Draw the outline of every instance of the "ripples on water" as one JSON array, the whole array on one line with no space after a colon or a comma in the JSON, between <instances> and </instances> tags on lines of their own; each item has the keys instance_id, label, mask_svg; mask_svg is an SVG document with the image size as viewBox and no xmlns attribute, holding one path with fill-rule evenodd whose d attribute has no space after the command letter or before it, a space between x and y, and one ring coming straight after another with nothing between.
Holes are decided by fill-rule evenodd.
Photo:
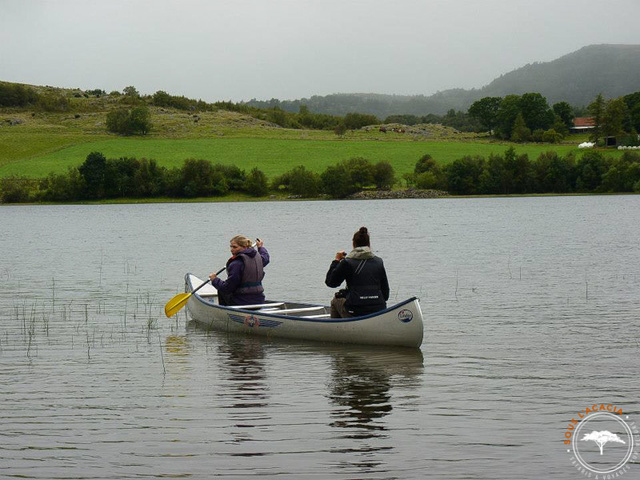
<instances>
[{"instance_id":1,"label":"ripples on water","mask_svg":"<svg viewBox=\"0 0 640 480\"><path fill-rule=\"evenodd\" d=\"M638 400L640 285L640 196L468 200L34 207L0 207L0 282L0 478L241 478L256 475L284 478L396 479L413 478L581 478L569 459L562 442L567 421L592 403L614 403L639 421ZM189 271L203 276L226 262L228 238L239 232L264 238L273 258L266 277L269 297L327 302L331 293L322 282L335 250L347 248L353 231L364 223L371 229L374 250L385 259L395 299L419 294L426 321L425 343L419 351L281 341L203 331L191 325L183 312L171 321L163 317L163 304L182 288L182 275ZM639 466L635 463L626 478L636 478Z\"/></svg>"}]
</instances>

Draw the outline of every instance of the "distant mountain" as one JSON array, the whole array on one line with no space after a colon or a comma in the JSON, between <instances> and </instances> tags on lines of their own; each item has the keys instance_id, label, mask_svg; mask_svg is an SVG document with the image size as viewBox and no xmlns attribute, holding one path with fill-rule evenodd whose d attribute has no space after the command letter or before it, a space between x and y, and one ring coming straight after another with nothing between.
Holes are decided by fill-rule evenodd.
<instances>
[{"instance_id":1,"label":"distant mountain","mask_svg":"<svg viewBox=\"0 0 640 480\"><path fill-rule=\"evenodd\" d=\"M301 105L306 105L311 112L338 115L354 112L374 114L381 119L393 114L410 114L421 116L432 114L443 114L452 109L466 111L473 102L487 96L503 97L510 94L521 94L529 92L541 93L551 105L560 101L565 101L574 106L581 107L590 104L600 92L607 98L616 98L640 90L640 45L591 45L549 62L535 62L500 76L484 87L470 90L458 89L445 90L430 96L419 95L413 96L374 94L337 94L292 100L250 101L246 104L262 108L278 106L284 110L298 112Z\"/></svg>"}]
</instances>

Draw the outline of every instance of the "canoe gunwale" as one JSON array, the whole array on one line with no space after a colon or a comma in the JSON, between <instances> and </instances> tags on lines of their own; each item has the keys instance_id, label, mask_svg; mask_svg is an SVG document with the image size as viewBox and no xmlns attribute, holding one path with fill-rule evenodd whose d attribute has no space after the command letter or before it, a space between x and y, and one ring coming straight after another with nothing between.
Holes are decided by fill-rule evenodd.
<instances>
[{"instance_id":1,"label":"canoe gunwale","mask_svg":"<svg viewBox=\"0 0 640 480\"><path fill-rule=\"evenodd\" d=\"M415 348L421 346L423 334L423 319L418 297L413 296L378 312L358 317L334 318L280 314L275 311L262 311L258 309L245 309L238 306L225 306L214 303L214 299L200 296L197 292L191 295L186 308L196 322L215 327L218 323L218 329L229 331L228 319L223 326L215 318L221 315L229 315L237 323L237 316L244 316L252 325L256 318L264 319L256 323L262 326L261 322L265 322L265 326L286 324L298 331L310 329L320 336L328 336L319 332L337 332L335 339L318 338L318 340L342 343L355 343L410 347ZM201 283L200 279L188 272L185 276L185 291L189 293L195 288L194 282ZM302 333L298 336L292 333L276 333L272 328L268 328L272 335L312 340L312 334ZM286 304L295 305L295 308L308 307L324 308L328 314L330 307L322 305L297 302L280 302ZM388 323L390 317L400 321L405 325L396 327ZM371 328L379 332L384 337L372 338ZM250 330L245 333L264 334L261 328L257 331ZM339 337L344 334L351 335L349 339ZM274 303L273 299L264 303ZM403 314L410 319L401 318ZM325 331L323 325L330 329ZM332 324L337 330L331 329Z\"/></svg>"}]
</instances>

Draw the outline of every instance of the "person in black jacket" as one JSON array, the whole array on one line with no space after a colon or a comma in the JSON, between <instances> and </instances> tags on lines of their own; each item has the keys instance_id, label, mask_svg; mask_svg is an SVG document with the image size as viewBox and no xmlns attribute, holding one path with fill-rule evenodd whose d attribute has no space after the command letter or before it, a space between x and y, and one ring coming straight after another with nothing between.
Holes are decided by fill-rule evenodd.
<instances>
[{"instance_id":1,"label":"person in black jacket","mask_svg":"<svg viewBox=\"0 0 640 480\"><path fill-rule=\"evenodd\" d=\"M374 255L371 250L369 233L366 227L361 227L353 236L353 250L348 254L344 251L339 251L331 264L325 280L326 285L332 288L337 288L346 280L347 288L336 293L331 302L331 317L335 318L367 315L386 308L386 302L389 297L389 286L386 273L382 259Z\"/></svg>"}]
</instances>

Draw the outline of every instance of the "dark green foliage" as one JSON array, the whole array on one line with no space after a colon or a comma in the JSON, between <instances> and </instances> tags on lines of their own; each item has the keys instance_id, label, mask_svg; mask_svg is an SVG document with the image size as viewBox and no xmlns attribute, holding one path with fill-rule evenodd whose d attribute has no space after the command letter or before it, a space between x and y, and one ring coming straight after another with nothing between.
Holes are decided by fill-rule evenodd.
<instances>
[{"instance_id":1,"label":"dark green foliage","mask_svg":"<svg viewBox=\"0 0 640 480\"><path fill-rule=\"evenodd\" d=\"M471 104L468 110L468 114L475 119L488 131L493 131L497 124L497 116L502 100L500 97L485 97Z\"/></svg>"},{"instance_id":2,"label":"dark green foliage","mask_svg":"<svg viewBox=\"0 0 640 480\"><path fill-rule=\"evenodd\" d=\"M347 113L344 118L344 125L347 129L351 130L355 130L361 128L365 126L373 125L377 125L381 123L379 119L375 115L355 113Z\"/></svg>"},{"instance_id":3,"label":"dark green foliage","mask_svg":"<svg viewBox=\"0 0 640 480\"><path fill-rule=\"evenodd\" d=\"M374 185L374 178L372 166L369 160L362 157L354 157L342 162L348 174L350 182L357 191Z\"/></svg>"},{"instance_id":4,"label":"dark green foliage","mask_svg":"<svg viewBox=\"0 0 640 480\"><path fill-rule=\"evenodd\" d=\"M123 89L122 95L119 100L120 103L132 106L136 105L140 105L145 103L137 89L133 86L128 86Z\"/></svg>"},{"instance_id":5,"label":"dark green foliage","mask_svg":"<svg viewBox=\"0 0 640 480\"><path fill-rule=\"evenodd\" d=\"M414 174L411 180L417 189L421 189L428 190L432 189L441 190L446 190L446 179L442 177L439 171L429 171L418 174Z\"/></svg>"},{"instance_id":6,"label":"dark green foliage","mask_svg":"<svg viewBox=\"0 0 640 480\"><path fill-rule=\"evenodd\" d=\"M266 176L263 172L256 168L253 168L249 173L246 179L244 188L246 192L255 197L259 197L267 195L268 191L268 182Z\"/></svg>"},{"instance_id":7,"label":"dark green foliage","mask_svg":"<svg viewBox=\"0 0 640 480\"><path fill-rule=\"evenodd\" d=\"M63 112L68 111L70 107L70 103L68 98L63 95L58 95L50 93L38 96L37 105L39 109L49 112Z\"/></svg>"},{"instance_id":8,"label":"dark green foliage","mask_svg":"<svg viewBox=\"0 0 640 480\"><path fill-rule=\"evenodd\" d=\"M133 86L128 86L123 89L123 94L126 96L138 98L140 97L140 95L137 89Z\"/></svg>"},{"instance_id":9,"label":"dark green foliage","mask_svg":"<svg viewBox=\"0 0 640 480\"><path fill-rule=\"evenodd\" d=\"M92 152L86 158L84 163L78 168L80 175L84 178L85 189L84 196L85 198L96 199L103 198L104 194L104 189L106 170L106 158L101 152Z\"/></svg>"},{"instance_id":10,"label":"dark green foliage","mask_svg":"<svg viewBox=\"0 0 640 480\"><path fill-rule=\"evenodd\" d=\"M105 91L102 89L93 89L91 90L86 90L85 93L86 95L99 97L107 95L106 91Z\"/></svg>"},{"instance_id":11,"label":"dark green foliage","mask_svg":"<svg viewBox=\"0 0 640 480\"><path fill-rule=\"evenodd\" d=\"M556 132L556 130L552 128L551 129L544 131L542 135L541 141L545 143L557 143L564 137L560 133Z\"/></svg>"},{"instance_id":12,"label":"dark green foliage","mask_svg":"<svg viewBox=\"0 0 640 480\"><path fill-rule=\"evenodd\" d=\"M213 167L214 171L220 172L223 176L225 180L227 186L230 191L242 191L244 188L246 177L245 171L234 165L230 165L214 164Z\"/></svg>"},{"instance_id":13,"label":"dark green foliage","mask_svg":"<svg viewBox=\"0 0 640 480\"><path fill-rule=\"evenodd\" d=\"M508 95L500 102L494 117L490 116L491 110L486 115L494 119L495 133L497 137L518 142L525 142L532 139L539 142L543 141L543 133L553 127L558 122L558 129L566 130L561 117L557 121L555 112L550 109L545 98L540 93L526 93L521 96L515 95ZM482 105L473 104L477 111L476 115L483 113ZM564 114L564 105L558 105L558 110ZM494 98L491 107L495 107L496 103ZM554 135L548 138L556 139Z\"/></svg>"},{"instance_id":14,"label":"dark green foliage","mask_svg":"<svg viewBox=\"0 0 640 480\"><path fill-rule=\"evenodd\" d=\"M485 161L482 157L474 156L466 156L453 162L445 167L448 191L452 194L469 195L480 194L480 179L485 165Z\"/></svg>"},{"instance_id":15,"label":"dark green foliage","mask_svg":"<svg viewBox=\"0 0 640 480\"><path fill-rule=\"evenodd\" d=\"M322 185L322 192L334 198L343 198L364 189L375 187L379 189L391 189L395 183L395 172L392 165L387 161L383 160L373 165L368 159L361 157L354 157L343 161L336 165L328 167L321 175Z\"/></svg>"},{"instance_id":16,"label":"dark green foliage","mask_svg":"<svg viewBox=\"0 0 640 480\"><path fill-rule=\"evenodd\" d=\"M532 131L539 129L545 130L551 127L554 121L554 113L549 107L546 98L539 93L525 93L520 97L519 106L527 127Z\"/></svg>"},{"instance_id":17,"label":"dark green foliage","mask_svg":"<svg viewBox=\"0 0 640 480\"><path fill-rule=\"evenodd\" d=\"M373 179L375 186L379 189L383 189L388 190L392 188L395 183L395 173L392 165L387 161L383 160L375 164L373 168Z\"/></svg>"},{"instance_id":18,"label":"dark green foliage","mask_svg":"<svg viewBox=\"0 0 640 480\"><path fill-rule=\"evenodd\" d=\"M567 127L567 126L560 116L556 115L554 117L554 122L553 127L549 130L553 130L559 135L560 139L565 138L570 132L571 126ZM573 124L573 119L571 121Z\"/></svg>"},{"instance_id":19,"label":"dark green foliage","mask_svg":"<svg viewBox=\"0 0 640 480\"><path fill-rule=\"evenodd\" d=\"M21 176L11 176L9 177L0 178L0 203L23 203L32 202L34 199L34 192L37 188L38 181L36 180Z\"/></svg>"},{"instance_id":20,"label":"dark green foliage","mask_svg":"<svg viewBox=\"0 0 640 480\"><path fill-rule=\"evenodd\" d=\"M590 104L589 104L587 108L589 115L593 117L595 125L596 126L590 131L589 139L597 144L600 139L603 135L603 131L602 126L603 121L605 112L605 102L603 94L598 94L594 101Z\"/></svg>"},{"instance_id":21,"label":"dark green foliage","mask_svg":"<svg viewBox=\"0 0 640 480\"><path fill-rule=\"evenodd\" d=\"M496 135L501 138L506 139L511 138L513 127L517 116L521 113L519 103L519 96L515 95L507 95L502 101L496 115Z\"/></svg>"},{"instance_id":22,"label":"dark green foliage","mask_svg":"<svg viewBox=\"0 0 640 480\"><path fill-rule=\"evenodd\" d=\"M0 107L22 107L36 104L38 100L39 96L36 91L29 87L19 84L0 82Z\"/></svg>"},{"instance_id":23,"label":"dark green foliage","mask_svg":"<svg viewBox=\"0 0 640 480\"><path fill-rule=\"evenodd\" d=\"M301 165L275 178L272 182L272 188L275 190L283 190L289 192L290 194L302 197L314 197L319 195L322 187L322 181L320 175L308 170Z\"/></svg>"},{"instance_id":24,"label":"dark green foliage","mask_svg":"<svg viewBox=\"0 0 640 480\"><path fill-rule=\"evenodd\" d=\"M329 130L337 128L341 123L341 119L335 116L324 114L317 114L311 113L305 105L301 105L300 110L297 116L297 123L303 128ZM339 134L344 134L344 130L343 132Z\"/></svg>"},{"instance_id":25,"label":"dark green foliage","mask_svg":"<svg viewBox=\"0 0 640 480\"><path fill-rule=\"evenodd\" d=\"M293 115L288 114L280 108L276 107L266 112L265 119L270 122L278 125L285 128L300 128L295 121Z\"/></svg>"},{"instance_id":26,"label":"dark green foliage","mask_svg":"<svg viewBox=\"0 0 640 480\"><path fill-rule=\"evenodd\" d=\"M604 157L600 152L594 151L587 151L580 159L577 163L576 168L577 177L576 182L576 188L578 192L594 192L599 191L603 180L603 176L607 170L607 163Z\"/></svg>"},{"instance_id":27,"label":"dark green foliage","mask_svg":"<svg viewBox=\"0 0 640 480\"><path fill-rule=\"evenodd\" d=\"M510 148L502 155L491 155L484 165L484 170L480 177L480 192L484 194L522 194L531 193L535 188L535 184L533 176L533 168L527 154L517 155L514 148Z\"/></svg>"},{"instance_id":28,"label":"dark green foliage","mask_svg":"<svg viewBox=\"0 0 640 480\"><path fill-rule=\"evenodd\" d=\"M601 190L607 192L629 192L638 191L637 187L640 181L640 154L636 152L626 151L620 158L612 160L606 173L603 174L602 179Z\"/></svg>"},{"instance_id":29,"label":"dark green foliage","mask_svg":"<svg viewBox=\"0 0 640 480\"><path fill-rule=\"evenodd\" d=\"M626 95L623 99L627 106L629 113L629 120L631 129L636 132L640 132L640 91L629 95Z\"/></svg>"},{"instance_id":30,"label":"dark green foliage","mask_svg":"<svg viewBox=\"0 0 640 480\"><path fill-rule=\"evenodd\" d=\"M516 117L512 126L510 139L514 142L519 143L525 142L531 140L531 130L527 127L523 116L520 111L516 116Z\"/></svg>"},{"instance_id":31,"label":"dark green foliage","mask_svg":"<svg viewBox=\"0 0 640 480\"><path fill-rule=\"evenodd\" d=\"M573 156L561 157L555 152L547 152L540 155L533 166L533 176L535 184L535 192L542 193L572 193L575 189L575 160Z\"/></svg>"},{"instance_id":32,"label":"dark green foliage","mask_svg":"<svg viewBox=\"0 0 640 480\"><path fill-rule=\"evenodd\" d=\"M383 123L387 124L394 123L410 126L415 125L421 123L427 123L423 122L421 117L415 115L407 114L402 115L398 114L396 115L390 115L385 118Z\"/></svg>"},{"instance_id":33,"label":"dark green foliage","mask_svg":"<svg viewBox=\"0 0 640 480\"><path fill-rule=\"evenodd\" d=\"M552 108L553 112L558 116L568 131L573 125L573 121L575 117L572 107L567 102L563 101L554 104Z\"/></svg>"},{"instance_id":34,"label":"dark green foliage","mask_svg":"<svg viewBox=\"0 0 640 480\"><path fill-rule=\"evenodd\" d=\"M437 164L430 154L426 154L420 158L416 164L414 169L414 173L419 174L426 172L432 171L437 168Z\"/></svg>"},{"instance_id":35,"label":"dark green foliage","mask_svg":"<svg viewBox=\"0 0 640 480\"><path fill-rule=\"evenodd\" d=\"M122 157L118 159L108 159L106 163L104 188L105 192L104 194L106 198L127 197L133 197L137 196L137 190L135 180L136 173L140 168L140 161L134 158Z\"/></svg>"},{"instance_id":36,"label":"dark green foliage","mask_svg":"<svg viewBox=\"0 0 640 480\"><path fill-rule=\"evenodd\" d=\"M628 107L622 98L617 99L613 99L606 102L604 114L602 120L602 130L603 135L617 137L623 135L625 131L630 131L629 114Z\"/></svg>"},{"instance_id":37,"label":"dark green foliage","mask_svg":"<svg viewBox=\"0 0 640 480\"><path fill-rule=\"evenodd\" d=\"M149 110L145 105L132 108L120 108L113 110L107 114L106 121L107 129L112 132L124 135L134 135L139 134L144 135L148 133L151 128L150 114Z\"/></svg>"},{"instance_id":38,"label":"dark green foliage","mask_svg":"<svg viewBox=\"0 0 640 480\"><path fill-rule=\"evenodd\" d=\"M66 174L58 174L52 173L40 183L41 199L45 201L56 202L70 202L77 201L83 198L86 187L85 180L77 168L70 168Z\"/></svg>"},{"instance_id":39,"label":"dark green foliage","mask_svg":"<svg viewBox=\"0 0 640 480\"><path fill-rule=\"evenodd\" d=\"M158 166L154 159L149 160L144 158L139 161L138 168L134 173L135 197L150 198L159 196L165 193L166 189L167 179L166 168Z\"/></svg>"},{"instance_id":40,"label":"dark green foliage","mask_svg":"<svg viewBox=\"0 0 640 480\"><path fill-rule=\"evenodd\" d=\"M343 162L337 165L328 167L321 175L322 185L322 191L326 194L333 198L344 198L358 191L358 188L354 186L351 180L349 172Z\"/></svg>"},{"instance_id":41,"label":"dark green foliage","mask_svg":"<svg viewBox=\"0 0 640 480\"><path fill-rule=\"evenodd\" d=\"M158 107L169 107L187 111L212 111L216 109L216 107L201 100L196 100L181 96L174 96L162 91L157 91L152 95L151 100L152 104Z\"/></svg>"},{"instance_id":42,"label":"dark green foliage","mask_svg":"<svg viewBox=\"0 0 640 480\"><path fill-rule=\"evenodd\" d=\"M223 173L219 170L214 169L213 165L208 160L186 159L180 172L181 180L180 186L182 195L186 197L197 197L218 196L226 194L229 190Z\"/></svg>"}]
</instances>

